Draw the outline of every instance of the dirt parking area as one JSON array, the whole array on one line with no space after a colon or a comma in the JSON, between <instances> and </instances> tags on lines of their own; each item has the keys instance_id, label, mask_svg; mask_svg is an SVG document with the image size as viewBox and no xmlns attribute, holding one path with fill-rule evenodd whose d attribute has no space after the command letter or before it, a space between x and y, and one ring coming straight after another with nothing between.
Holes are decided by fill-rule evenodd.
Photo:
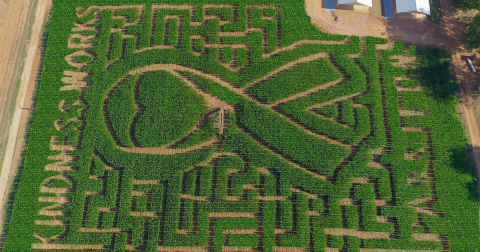
<instances>
[{"instance_id":1,"label":"dirt parking area","mask_svg":"<svg viewBox=\"0 0 480 252\"><path fill-rule=\"evenodd\" d=\"M352 10L336 10L330 11L322 8L322 0L305 0L305 8L307 13L311 18L313 23L321 30L334 34L339 34L361 36L367 36L386 37L386 28L383 19L377 18L368 13L351 11ZM337 15L338 21L333 20Z\"/></svg>"},{"instance_id":2,"label":"dirt parking area","mask_svg":"<svg viewBox=\"0 0 480 252\"><path fill-rule=\"evenodd\" d=\"M0 5L0 95L0 122L0 164L3 160L9 127L13 114L13 108L15 104L19 88L20 77L26 52L26 45L28 41L29 32L25 31L32 27L27 21L32 18L34 6L36 5L36 1L20 0L1 0Z\"/></svg>"}]
</instances>

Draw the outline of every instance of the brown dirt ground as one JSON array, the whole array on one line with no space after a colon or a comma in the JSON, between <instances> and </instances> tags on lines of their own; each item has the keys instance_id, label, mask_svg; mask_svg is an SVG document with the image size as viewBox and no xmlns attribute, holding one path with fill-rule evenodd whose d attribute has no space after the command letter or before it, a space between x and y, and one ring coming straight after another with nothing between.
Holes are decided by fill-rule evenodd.
<instances>
[{"instance_id":1,"label":"brown dirt ground","mask_svg":"<svg viewBox=\"0 0 480 252\"><path fill-rule=\"evenodd\" d=\"M12 110L15 105L15 98L18 92L18 87L16 84L19 79L21 72L21 64L17 64L23 59L25 52L24 48L27 42L27 37L28 33L26 28L30 25L27 21L31 18L33 6L35 1L19 0L17 1L0 1L0 45L3 45L0 49L0 109L0 137L0 164L3 159L3 154L6 147L6 141L13 111ZM24 30L24 33L17 33L21 30Z\"/></svg>"},{"instance_id":2,"label":"brown dirt ground","mask_svg":"<svg viewBox=\"0 0 480 252\"><path fill-rule=\"evenodd\" d=\"M59 244L43 243L40 243L36 244L32 244L32 249L43 250L94 250L103 250L107 249L107 247L102 245L81 245Z\"/></svg>"},{"instance_id":3,"label":"brown dirt ground","mask_svg":"<svg viewBox=\"0 0 480 252\"><path fill-rule=\"evenodd\" d=\"M312 22L320 29L329 33L338 34L362 36L362 37L367 36L386 37L386 28L383 20L372 16L368 13L349 11L351 10L335 10L330 13L326 10L322 8L322 0L305 0L305 6L307 14L312 18ZM338 16L338 21L334 21L335 16Z\"/></svg>"}]
</instances>

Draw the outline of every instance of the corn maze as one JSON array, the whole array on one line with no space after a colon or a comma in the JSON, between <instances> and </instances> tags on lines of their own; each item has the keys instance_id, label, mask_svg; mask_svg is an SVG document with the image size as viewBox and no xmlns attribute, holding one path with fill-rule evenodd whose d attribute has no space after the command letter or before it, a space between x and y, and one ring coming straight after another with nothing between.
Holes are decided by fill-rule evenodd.
<instances>
[{"instance_id":1,"label":"corn maze","mask_svg":"<svg viewBox=\"0 0 480 252\"><path fill-rule=\"evenodd\" d=\"M43 70L37 95L37 103L23 168L12 206L3 251L393 251L475 251L479 250L478 203L470 192L474 182L463 129L455 114L456 98L439 100L432 96L427 83L450 81L447 60L436 66L412 47L373 37L361 38L324 34L311 25L300 1L232 1L228 3L221 1L153 1L149 3L117 1L68 1L56 0L52 11Z\"/></svg>"}]
</instances>

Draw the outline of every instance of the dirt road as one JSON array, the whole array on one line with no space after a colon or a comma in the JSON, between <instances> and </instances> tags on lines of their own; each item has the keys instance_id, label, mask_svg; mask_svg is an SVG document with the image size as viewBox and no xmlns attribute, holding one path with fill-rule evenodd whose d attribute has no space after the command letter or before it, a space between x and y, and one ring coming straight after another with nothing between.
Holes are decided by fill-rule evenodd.
<instances>
[{"instance_id":1,"label":"dirt road","mask_svg":"<svg viewBox=\"0 0 480 252\"><path fill-rule=\"evenodd\" d=\"M26 123L29 115L28 110L22 109L31 105L31 100L35 86L35 78L40 61L41 54L40 50L40 45L44 21L47 13L51 5L51 0L39 0L34 17L34 25L31 32L30 42L28 48L27 56L22 74L17 98L15 103L12 122L9 131L6 150L1 169L0 178L0 209L0 216L3 216L4 210L4 205L18 162L23 143ZM3 218L0 218L0 229L3 227L2 222ZM27 96L30 99L26 100Z\"/></svg>"},{"instance_id":2,"label":"dirt road","mask_svg":"<svg viewBox=\"0 0 480 252\"><path fill-rule=\"evenodd\" d=\"M23 62L26 52L25 48L28 41L30 25L31 22L28 22L34 14L32 10L37 1L20 0L12 1L0 1L0 92L0 164L3 159L9 127L13 114L13 107L15 104L18 91L18 85L21 72L23 66Z\"/></svg>"}]
</instances>

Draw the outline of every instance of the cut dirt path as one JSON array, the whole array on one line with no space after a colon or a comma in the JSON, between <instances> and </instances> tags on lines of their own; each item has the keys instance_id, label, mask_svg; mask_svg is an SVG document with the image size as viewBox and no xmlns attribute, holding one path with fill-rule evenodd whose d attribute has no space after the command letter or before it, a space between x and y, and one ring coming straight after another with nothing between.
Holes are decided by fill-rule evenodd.
<instances>
[{"instance_id":1,"label":"cut dirt path","mask_svg":"<svg viewBox=\"0 0 480 252\"><path fill-rule=\"evenodd\" d=\"M8 136L7 146L0 175L0 217L0 230L3 226L3 222L4 204L7 198L9 189L16 169L22 148L25 130L29 115L28 111L20 108L31 106L31 99L26 99L27 97L31 98L35 89L35 78L37 74L41 56L40 45L44 21L49 9L51 5L51 0L39 0L35 13L33 26L24 69L21 78L18 98L17 98L13 117Z\"/></svg>"}]
</instances>

